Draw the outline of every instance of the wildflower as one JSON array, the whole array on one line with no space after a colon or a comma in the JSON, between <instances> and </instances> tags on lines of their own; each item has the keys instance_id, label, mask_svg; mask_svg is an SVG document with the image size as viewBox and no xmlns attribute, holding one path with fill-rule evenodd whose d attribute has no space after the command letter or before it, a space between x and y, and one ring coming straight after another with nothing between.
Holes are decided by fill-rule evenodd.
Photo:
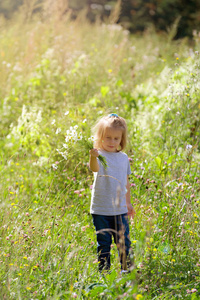
<instances>
[{"instance_id":1,"label":"wildflower","mask_svg":"<svg viewBox=\"0 0 200 300\"><path fill-rule=\"evenodd\" d=\"M52 168L55 170L59 168L55 165L57 164L52 164Z\"/></svg>"},{"instance_id":2,"label":"wildflower","mask_svg":"<svg viewBox=\"0 0 200 300\"><path fill-rule=\"evenodd\" d=\"M195 265L198 267L200 267L200 264L198 263Z\"/></svg>"},{"instance_id":3,"label":"wildflower","mask_svg":"<svg viewBox=\"0 0 200 300\"><path fill-rule=\"evenodd\" d=\"M188 150L192 148L192 145L188 144L187 146L186 144L186 149Z\"/></svg>"},{"instance_id":4,"label":"wildflower","mask_svg":"<svg viewBox=\"0 0 200 300\"><path fill-rule=\"evenodd\" d=\"M82 230L83 232L86 230L86 226L84 226L81 228L81 232Z\"/></svg>"},{"instance_id":5,"label":"wildflower","mask_svg":"<svg viewBox=\"0 0 200 300\"><path fill-rule=\"evenodd\" d=\"M191 293L193 293L197 292L197 289L193 288L191 291Z\"/></svg>"},{"instance_id":6,"label":"wildflower","mask_svg":"<svg viewBox=\"0 0 200 300\"><path fill-rule=\"evenodd\" d=\"M142 299L144 297L140 294L139 294L137 295L136 295L135 299L138 300Z\"/></svg>"},{"instance_id":7,"label":"wildflower","mask_svg":"<svg viewBox=\"0 0 200 300\"><path fill-rule=\"evenodd\" d=\"M78 295L74 292L72 295L72 298L77 298Z\"/></svg>"},{"instance_id":8,"label":"wildflower","mask_svg":"<svg viewBox=\"0 0 200 300\"><path fill-rule=\"evenodd\" d=\"M74 193L76 194L80 194L80 191L79 190L75 190Z\"/></svg>"},{"instance_id":9,"label":"wildflower","mask_svg":"<svg viewBox=\"0 0 200 300\"><path fill-rule=\"evenodd\" d=\"M61 132L61 128L57 128L56 133L57 134L59 134Z\"/></svg>"}]
</instances>

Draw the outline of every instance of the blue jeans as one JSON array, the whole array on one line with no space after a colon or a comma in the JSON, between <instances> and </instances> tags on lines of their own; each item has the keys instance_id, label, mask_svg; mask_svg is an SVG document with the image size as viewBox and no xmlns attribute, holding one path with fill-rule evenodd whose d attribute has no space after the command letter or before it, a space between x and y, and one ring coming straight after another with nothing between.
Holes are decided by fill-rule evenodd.
<instances>
[{"instance_id":1,"label":"blue jeans","mask_svg":"<svg viewBox=\"0 0 200 300\"><path fill-rule=\"evenodd\" d=\"M117 246L119 254L121 266L122 270L126 270L128 263L130 267L129 253L131 244L129 236L129 230L128 215L124 214L115 216L108 216L92 214L94 227L95 226L97 238L97 247L99 266L100 271L104 269L109 271L110 267L110 250L112 242L112 236L114 237L114 241Z\"/></svg>"}]
</instances>

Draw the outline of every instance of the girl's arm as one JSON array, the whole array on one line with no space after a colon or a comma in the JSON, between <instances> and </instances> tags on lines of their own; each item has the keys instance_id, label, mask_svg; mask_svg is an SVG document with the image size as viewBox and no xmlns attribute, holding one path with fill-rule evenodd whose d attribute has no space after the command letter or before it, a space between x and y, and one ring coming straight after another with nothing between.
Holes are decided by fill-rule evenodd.
<instances>
[{"instance_id":1,"label":"girl's arm","mask_svg":"<svg viewBox=\"0 0 200 300\"><path fill-rule=\"evenodd\" d=\"M128 216L133 218L135 214L135 211L131 203L130 189L130 185L128 175L127 178L127 183L126 190L127 188L126 199L126 203L128 211Z\"/></svg>"},{"instance_id":2,"label":"girl's arm","mask_svg":"<svg viewBox=\"0 0 200 300\"><path fill-rule=\"evenodd\" d=\"M96 172L100 171L99 170L99 165L97 159L97 158L99 155L98 150L96 149L91 149L90 151L90 155L89 166L91 170L91 171Z\"/></svg>"}]
</instances>

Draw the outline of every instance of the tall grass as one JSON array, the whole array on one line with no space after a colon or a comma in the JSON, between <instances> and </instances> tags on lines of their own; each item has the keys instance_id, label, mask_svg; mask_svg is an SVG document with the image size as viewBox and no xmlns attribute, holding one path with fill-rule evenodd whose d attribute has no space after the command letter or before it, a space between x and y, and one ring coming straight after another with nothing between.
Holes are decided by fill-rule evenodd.
<instances>
[{"instance_id":1,"label":"tall grass","mask_svg":"<svg viewBox=\"0 0 200 300\"><path fill-rule=\"evenodd\" d=\"M199 134L199 93L199 36L195 34L192 47L187 40L171 41L167 36L155 34L152 30L141 35L130 36L120 25L95 23L91 25L85 21L83 15L73 22L66 15L52 14L47 9L39 17L31 13L24 24L24 10L15 19L2 25L0 39L1 44L0 61L1 85L0 89L1 103L0 144L1 148L0 181L1 198L0 283L0 295L2 299L167 299L198 299L200 290L199 283ZM75 139L69 139L71 133L91 137L91 128L97 119L108 112L116 112L127 119L129 130L129 140L127 151L131 161L131 195L137 214L135 220L131 220L131 238L135 256L135 268L129 275L121 276L116 247L112 248L112 273L102 276L97 271L95 234L89 211L92 175L88 168L88 151Z\"/></svg>"}]
</instances>

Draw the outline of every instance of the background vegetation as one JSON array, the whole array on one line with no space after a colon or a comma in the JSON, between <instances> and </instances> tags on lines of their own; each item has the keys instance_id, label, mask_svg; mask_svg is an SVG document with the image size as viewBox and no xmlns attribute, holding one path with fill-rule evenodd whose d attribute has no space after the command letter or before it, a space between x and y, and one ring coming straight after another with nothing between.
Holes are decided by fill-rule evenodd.
<instances>
[{"instance_id":1,"label":"background vegetation","mask_svg":"<svg viewBox=\"0 0 200 300\"><path fill-rule=\"evenodd\" d=\"M72 22L70 12L60 17L63 7L46 2L41 13L32 15L32 10L24 6L23 11L8 21L1 19L0 50L1 103L0 108L0 188L1 192L0 205L0 299L196 299L200 297L199 225L200 177L199 171L200 151L199 137L200 121L199 49L200 43L199 32L194 32L192 44L188 44L186 39L173 41L176 27L167 34L156 34L152 28L142 34L131 35L119 25L113 24L113 15L104 23L97 21L91 26L83 12ZM126 151L130 158L132 173L130 177L132 201L137 213L136 218L130 222L131 236L136 265L130 274L121 276L116 247L112 247L112 266L111 273L103 276L97 272L96 247L96 238L89 211L91 186L94 179L88 167L88 149L82 141L91 137L91 128L98 118L111 112L115 112L127 119L129 131L129 142ZM29 20L24 23L24 16L31 16Z\"/></svg>"},{"instance_id":2,"label":"background vegetation","mask_svg":"<svg viewBox=\"0 0 200 300\"><path fill-rule=\"evenodd\" d=\"M60 13L60 18L70 12L72 19L77 18L80 12L84 11L87 18L90 22L94 22L99 19L106 21L105 20L110 16L112 16L112 20L123 25L123 27L133 32L143 31L152 26L158 32L162 31L169 32L175 25L177 30L174 37L177 38L189 36L191 38L194 30L200 30L200 2L197 0L164 0L160 1L154 0L79 0L59 0L54 3L56 1L46 0L5 0L0 3L0 14L2 13L7 18L11 18L20 8L24 11L28 9L29 14L25 13L25 18L26 20L36 13L44 11L42 10L48 6L53 9L55 5L59 7Z\"/></svg>"}]
</instances>

